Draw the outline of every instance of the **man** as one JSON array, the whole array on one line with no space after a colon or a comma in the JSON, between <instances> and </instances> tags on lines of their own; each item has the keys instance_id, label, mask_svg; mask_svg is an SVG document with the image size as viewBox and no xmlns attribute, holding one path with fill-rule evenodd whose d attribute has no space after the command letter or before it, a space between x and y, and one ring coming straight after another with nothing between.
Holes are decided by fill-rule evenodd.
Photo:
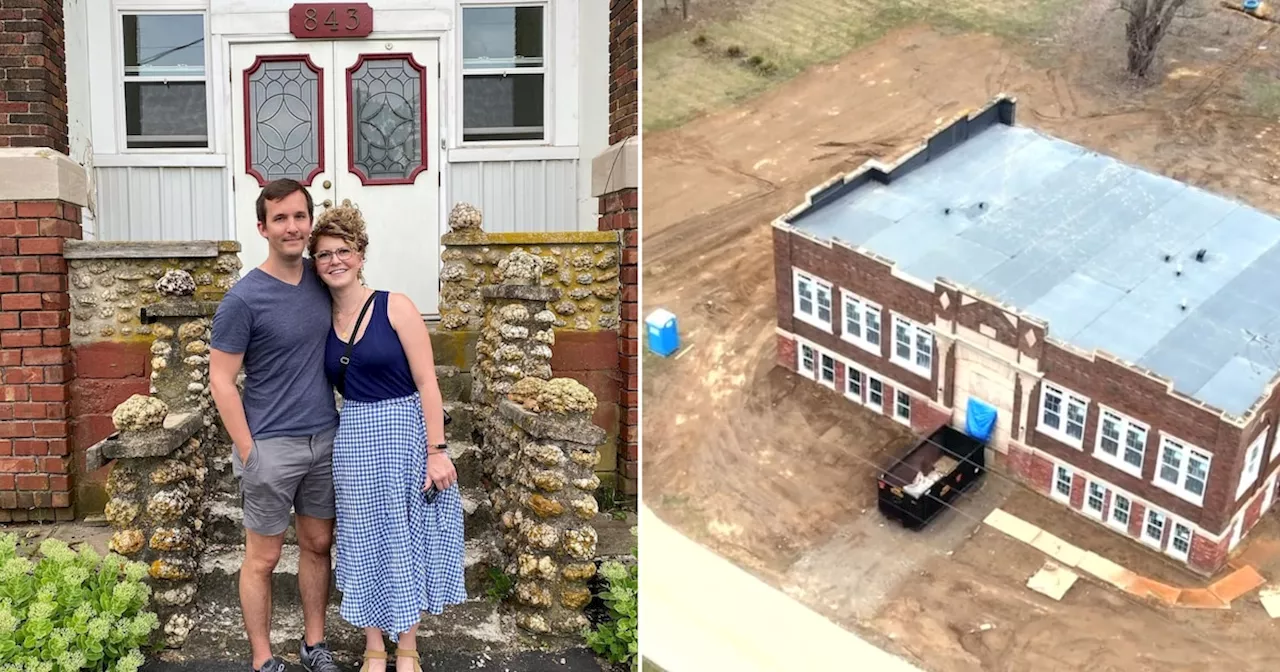
<instances>
[{"instance_id":1,"label":"man","mask_svg":"<svg viewBox=\"0 0 1280 672\"><path fill-rule=\"evenodd\" d=\"M330 295L303 254L312 228L313 202L310 193L295 180L281 179L264 186L256 203L258 230L270 248L266 262L245 274L226 295L214 316L210 360L210 385L215 404L233 444L233 470L239 478L246 532L245 557L239 580L240 599L255 672L284 672L284 663L272 654L269 634L272 610L271 576L278 561L292 509L296 514L296 530L300 554L298 574L305 629L300 659L311 672L339 672L324 639L324 618L328 601L335 508L331 463L337 416L333 391L323 371L323 355L331 321ZM235 383L242 365L245 371L243 401Z\"/></svg>"}]
</instances>

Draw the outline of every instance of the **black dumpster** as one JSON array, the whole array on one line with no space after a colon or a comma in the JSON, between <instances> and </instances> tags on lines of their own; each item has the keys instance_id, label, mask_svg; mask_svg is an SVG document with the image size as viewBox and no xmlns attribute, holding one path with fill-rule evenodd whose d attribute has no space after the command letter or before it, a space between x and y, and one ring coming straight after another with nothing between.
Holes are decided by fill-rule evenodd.
<instances>
[{"instance_id":1,"label":"black dumpster","mask_svg":"<svg viewBox=\"0 0 1280 672\"><path fill-rule=\"evenodd\" d=\"M947 505L978 482L985 474L985 443L959 430L945 425L929 436L922 439L888 460L878 478L878 509L886 516L899 522L907 529L922 529Z\"/></svg>"}]
</instances>

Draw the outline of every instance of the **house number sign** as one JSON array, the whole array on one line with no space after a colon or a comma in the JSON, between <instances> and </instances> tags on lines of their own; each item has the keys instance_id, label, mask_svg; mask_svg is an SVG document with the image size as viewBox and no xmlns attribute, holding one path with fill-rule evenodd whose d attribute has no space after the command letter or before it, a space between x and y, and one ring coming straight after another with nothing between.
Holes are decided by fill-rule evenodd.
<instances>
[{"instance_id":1,"label":"house number sign","mask_svg":"<svg viewBox=\"0 0 1280 672\"><path fill-rule=\"evenodd\" d=\"M289 25L292 35L300 39L366 38L373 30L373 10L368 3L296 3L289 9Z\"/></svg>"}]
</instances>

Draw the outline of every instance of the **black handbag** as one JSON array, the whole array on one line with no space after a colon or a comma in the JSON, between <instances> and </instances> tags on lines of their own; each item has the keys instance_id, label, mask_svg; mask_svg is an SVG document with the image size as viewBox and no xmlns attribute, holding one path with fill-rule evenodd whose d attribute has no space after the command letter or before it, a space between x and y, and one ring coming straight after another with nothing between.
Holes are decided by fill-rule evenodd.
<instances>
[{"instance_id":1,"label":"black handbag","mask_svg":"<svg viewBox=\"0 0 1280 672\"><path fill-rule=\"evenodd\" d=\"M354 343L359 333L359 329L368 310L372 304L376 296L376 292L371 294L362 308L352 329L350 340L347 342L345 351L343 355L340 359L341 368L339 373L337 387L339 394L344 394L345 388L345 376L347 368L350 362L350 358ZM443 415L443 424L448 425L451 421L451 417L447 410L442 409Z\"/></svg>"}]
</instances>

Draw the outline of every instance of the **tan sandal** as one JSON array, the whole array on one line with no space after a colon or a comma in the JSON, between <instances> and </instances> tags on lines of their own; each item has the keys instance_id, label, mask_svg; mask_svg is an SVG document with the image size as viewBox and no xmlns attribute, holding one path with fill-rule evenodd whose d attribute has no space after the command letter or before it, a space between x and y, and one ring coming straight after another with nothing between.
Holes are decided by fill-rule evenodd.
<instances>
[{"instance_id":1,"label":"tan sandal","mask_svg":"<svg viewBox=\"0 0 1280 672\"><path fill-rule=\"evenodd\" d=\"M385 651L373 650L366 650L364 653L364 662L359 672L367 672L369 665L369 661L374 659L385 660L389 659Z\"/></svg>"},{"instance_id":2,"label":"tan sandal","mask_svg":"<svg viewBox=\"0 0 1280 672\"><path fill-rule=\"evenodd\" d=\"M413 659L413 672L423 672L419 662L419 654L417 650L408 650L397 648L394 655L398 658L403 657L408 657ZM397 669L397 672L409 672L407 671L402 671Z\"/></svg>"}]
</instances>

